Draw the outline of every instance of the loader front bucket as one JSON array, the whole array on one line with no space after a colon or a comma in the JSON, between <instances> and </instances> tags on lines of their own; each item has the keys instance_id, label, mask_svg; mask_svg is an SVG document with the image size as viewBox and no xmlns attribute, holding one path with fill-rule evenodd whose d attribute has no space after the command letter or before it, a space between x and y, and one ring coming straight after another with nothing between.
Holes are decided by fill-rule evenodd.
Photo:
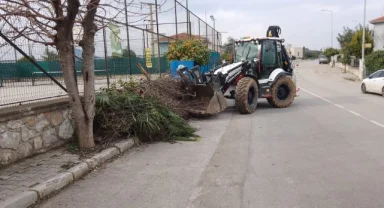
<instances>
[{"instance_id":1,"label":"loader front bucket","mask_svg":"<svg viewBox=\"0 0 384 208\"><path fill-rule=\"evenodd\" d=\"M201 105L192 107L189 110L191 114L204 116L205 115L214 115L225 110L227 106L227 102L223 94L220 90L215 90L213 86L209 84L200 84L193 86L193 88L196 96L195 99L199 101L201 101Z\"/></svg>"},{"instance_id":2,"label":"loader front bucket","mask_svg":"<svg viewBox=\"0 0 384 208\"><path fill-rule=\"evenodd\" d=\"M205 82L202 76L199 65L189 70L185 67L178 69L177 72L183 81L187 89L194 95L192 99L195 103L188 110L192 115L199 116L207 116L214 115L225 110L227 106L227 103L225 98L219 87L215 87L215 85L211 82Z\"/></svg>"}]
</instances>

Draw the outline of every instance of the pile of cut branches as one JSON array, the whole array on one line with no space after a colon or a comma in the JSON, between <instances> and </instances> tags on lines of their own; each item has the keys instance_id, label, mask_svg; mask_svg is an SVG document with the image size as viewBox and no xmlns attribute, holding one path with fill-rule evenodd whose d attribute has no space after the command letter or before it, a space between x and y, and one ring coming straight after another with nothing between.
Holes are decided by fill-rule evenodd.
<instances>
[{"instance_id":1,"label":"pile of cut branches","mask_svg":"<svg viewBox=\"0 0 384 208\"><path fill-rule=\"evenodd\" d=\"M198 101L185 101L182 97L190 96L182 86L181 82L165 77L154 80L142 80L137 82L132 79L128 82L119 81L118 83L112 85L109 89L105 89L97 96L96 103L95 129L99 130L105 137L113 138L135 134L141 141L170 140L184 140L196 136L194 135L195 129L187 124L188 113L187 109L200 104Z\"/></svg>"}]
</instances>

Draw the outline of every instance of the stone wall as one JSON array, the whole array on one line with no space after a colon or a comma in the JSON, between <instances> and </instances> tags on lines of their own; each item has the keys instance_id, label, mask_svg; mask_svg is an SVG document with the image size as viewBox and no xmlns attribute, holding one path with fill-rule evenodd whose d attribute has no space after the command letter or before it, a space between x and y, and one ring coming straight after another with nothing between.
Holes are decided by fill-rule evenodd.
<instances>
[{"instance_id":1,"label":"stone wall","mask_svg":"<svg viewBox=\"0 0 384 208\"><path fill-rule=\"evenodd\" d=\"M347 72L348 72L356 76L361 80L362 80L361 75L361 69L358 67L352 67L349 65L345 65L341 63L336 63L335 65L336 67L346 71Z\"/></svg>"},{"instance_id":2,"label":"stone wall","mask_svg":"<svg viewBox=\"0 0 384 208\"><path fill-rule=\"evenodd\" d=\"M10 164L18 160L40 153L45 152L53 148L55 148L69 141L74 136L74 124L67 100L62 99L60 100L52 101L32 104L20 107L20 106L8 109L3 109L0 113L0 167Z\"/></svg>"}]
</instances>

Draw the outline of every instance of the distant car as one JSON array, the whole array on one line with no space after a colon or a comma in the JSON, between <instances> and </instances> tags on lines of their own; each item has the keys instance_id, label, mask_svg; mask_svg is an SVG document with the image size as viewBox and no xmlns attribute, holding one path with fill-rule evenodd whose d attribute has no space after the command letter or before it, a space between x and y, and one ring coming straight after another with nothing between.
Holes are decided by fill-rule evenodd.
<instances>
[{"instance_id":1,"label":"distant car","mask_svg":"<svg viewBox=\"0 0 384 208\"><path fill-rule=\"evenodd\" d=\"M320 56L319 59L319 64L328 64L329 62L328 58L325 56Z\"/></svg>"},{"instance_id":2,"label":"distant car","mask_svg":"<svg viewBox=\"0 0 384 208\"><path fill-rule=\"evenodd\" d=\"M380 94L384 96L384 69L380 70L379 70L372 74L367 78L362 81L361 87L361 91L364 93L373 93Z\"/></svg>"}]
</instances>

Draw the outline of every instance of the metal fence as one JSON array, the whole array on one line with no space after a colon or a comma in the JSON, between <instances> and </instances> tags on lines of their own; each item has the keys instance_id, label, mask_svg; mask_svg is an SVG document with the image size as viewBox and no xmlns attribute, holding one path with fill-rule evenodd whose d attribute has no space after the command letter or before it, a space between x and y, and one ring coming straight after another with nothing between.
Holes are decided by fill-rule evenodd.
<instances>
[{"instance_id":1,"label":"metal fence","mask_svg":"<svg viewBox=\"0 0 384 208\"><path fill-rule=\"evenodd\" d=\"M138 63L152 74L160 75L169 71L169 64L166 57L169 44L177 40L184 40L188 38L198 38L204 40L210 49L217 54L221 47L221 34L197 16L191 12L181 3L175 0L165 0L156 5L154 1L145 3L135 0L127 8L129 16L127 24L124 15L119 15L111 22L110 26L98 31L95 37L95 87L97 91L119 80L128 81L131 77L138 78L141 74ZM68 95L64 91L13 47L0 38L0 108L8 107L43 100L51 99ZM35 59L38 64L60 83L64 85L61 69L55 48L38 43L31 42L22 37L12 42L24 52ZM80 92L83 93L81 48L75 44L75 69ZM114 48L111 42L111 37L117 34L121 43L122 55L116 56L113 52ZM217 63L219 59L213 56L208 66L211 67ZM2 32L10 27L1 27ZM150 60L146 52L150 51ZM148 61L152 66L148 65Z\"/></svg>"}]
</instances>

